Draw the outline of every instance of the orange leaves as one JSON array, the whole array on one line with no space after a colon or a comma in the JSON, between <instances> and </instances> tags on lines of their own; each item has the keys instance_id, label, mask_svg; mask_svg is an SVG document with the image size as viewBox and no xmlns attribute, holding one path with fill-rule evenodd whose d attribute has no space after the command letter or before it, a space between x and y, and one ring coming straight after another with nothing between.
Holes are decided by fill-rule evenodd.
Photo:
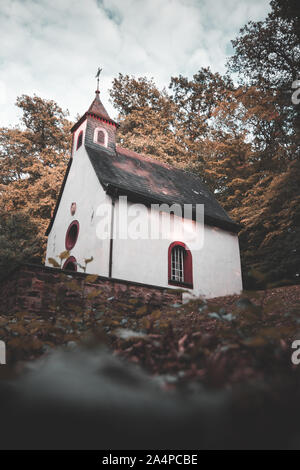
<instances>
[{"instance_id":1,"label":"orange leaves","mask_svg":"<svg viewBox=\"0 0 300 470\"><path fill-rule=\"evenodd\" d=\"M0 259L2 263L11 264L10 258L22 261L35 256L42 256L45 245L44 233L57 197L65 170L65 166L70 154L70 125L66 119L66 115L55 102L42 99L36 96L32 97L24 95L17 99L17 105L23 112L22 120L23 128L0 129L0 198L1 218L9 213L14 217L26 218L26 225L32 225L32 236L27 236L21 223L15 232L16 248L8 237L7 245L12 245L4 252L0 250ZM5 190L1 189L3 184Z\"/></svg>"},{"instance_id":2,"label":"orange leaves","mask_svg":"<svg viewBox=\"0 0 300 470\"><path fill-rule=\"evenodd\" d=\"M96 282L97 278L98 280L98 275L89 275L85 278L85 282L88 283L92 283Z\"/></svg>"},{"instance_id":3,"label":"orange leaves","mask_svg":"<svg viewBox=\"0 0 300 470\"><path fill-rule=\"evenodd\" d=\"M48 258L48 261L53 267L60 268L60 264L53 258L49 257L51 258Z\"/></svg>"},{"instance_id":4,"label":"orange leaves","mask_svg":"<svg viewBox=\"0 0 300 470\"><path fill-rule=\"evenodd\" d=\"M69 257L70 253L69 251L63 251L64 252L60 253L59 257L61 261L62 260L67 259ZM50 263L50 259L49 257L49 261Z\"/></svg>"}]
</instances>

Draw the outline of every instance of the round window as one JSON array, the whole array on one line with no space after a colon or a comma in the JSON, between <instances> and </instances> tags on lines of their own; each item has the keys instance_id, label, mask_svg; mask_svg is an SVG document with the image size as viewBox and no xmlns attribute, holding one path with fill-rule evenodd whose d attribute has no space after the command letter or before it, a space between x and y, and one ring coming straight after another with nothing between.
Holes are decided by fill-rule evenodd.
<instances>
[{"instance_id":1,"label":"round window","mask_svg":"<svg viewBox=\"0 0 300 470\"><path fill-rule=\"evenodd\" d=\"M78 237L79 231L79 222L77 221L73 221L70 225L67 231L66 235L65 244L66 248L68 251L72 249L75 245Z\"/></svg>"},{"instance_id":2,"label":"round window","mask_svg":"<svg viewBox=\"0 0 300 470\"><path fill-rule=\"evenodd\" d=\"M76 259L73 257L69 257L65 262L63 266L64 271L65 270L72 271L76 272L77 270L77 266Z\"/></svg>"}]
</instances>

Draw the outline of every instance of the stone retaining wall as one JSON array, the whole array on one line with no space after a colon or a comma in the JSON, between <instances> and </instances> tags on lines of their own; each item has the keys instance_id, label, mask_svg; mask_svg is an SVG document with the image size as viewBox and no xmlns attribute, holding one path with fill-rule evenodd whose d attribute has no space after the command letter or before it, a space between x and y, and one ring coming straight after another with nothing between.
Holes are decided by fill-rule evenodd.
<instances>
[{"instance_id":1,"label":"stone retaining wall","mask_svg":"<svg viewBox=\"0 0 300 470\"><path fill-rule=\"evenodd\" d=\"M124 305L132 298L139 299L145 304L150 303L154 307L158 307L176 302L181 302L182 298L181 292L174 290L116 279L111 279L99 276L93 276L83 273L74 273L40 265L31 265L27 264L18 268L0 282L0 314L13 314L17 312L27 312L45 315L52 315L56 312L73 312L77 309L84 311L88 309L97 309L97 306L102 305L104 300L108 301L112 298L124 301Z\"/></svg>"}]
</instances>

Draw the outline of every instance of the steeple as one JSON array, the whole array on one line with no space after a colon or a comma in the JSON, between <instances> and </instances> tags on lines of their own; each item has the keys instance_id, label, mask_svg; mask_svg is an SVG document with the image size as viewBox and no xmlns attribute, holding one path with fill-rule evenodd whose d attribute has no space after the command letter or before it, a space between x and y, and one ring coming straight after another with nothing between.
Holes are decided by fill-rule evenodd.
<instances>
[{"instance_id":1,"label":"steeple","mask_svg":"<svg viewBox=\"0 0 300 470\"><path fill-rule=\"evenodd\" d=\"M102 71L102 68L98 67L97 74L96 72L97 84L97 88L95 92L96 95L94 100L90 106L86 114L94 115L95 116L102 119L110 121L111 123L115 123L110 118L105 108L100 99L100 95L99 86L100 75Z\"/></svg>"},{"instance_id":2,"label":"steeple","mask_svg":"<svg viewBox=\"0 0 300 470\"><path fill-rule=\"evenodd\" d=\"M105 108L100 99L100 92L97 88L96 92L96 95L94 99L87 112L87 114L93 114L96 116L106 120L112 121Z\"/></svg>"},{"instance_id":3,"label":"steeple","mask_svg":"<svg viewBox=\"0 0 300 470\"><path fill-rule=\"evenodd\" d=\"M100 99L99 82L99 78L103 68L98 68L96 75L97 81L97 88L95 92L95 97L93 101L88 109L84 114L74 125L71 129L71 132L74 133L88 117L96 118L98 120L103 121L103 123L113 126L115 128L119 127L118 123L111 119Z\"/></svg>"},{"instance_id":4,"label":"steeple","mask_svg":"<svg viewBox=\"0 0 300 470\"><path fill-rule=\"evenodd\" d=\"M72 128L74 146L72 148L78 151L82 144L89 146L115 154L116 150L116 132L119 124L112 119L110 117L103 104L100 99L99 82L99 77L101 70L99 67L96 75L97 81L97 88L95 92L95 98L88 109Z\"/></svg>"}]
</instances>

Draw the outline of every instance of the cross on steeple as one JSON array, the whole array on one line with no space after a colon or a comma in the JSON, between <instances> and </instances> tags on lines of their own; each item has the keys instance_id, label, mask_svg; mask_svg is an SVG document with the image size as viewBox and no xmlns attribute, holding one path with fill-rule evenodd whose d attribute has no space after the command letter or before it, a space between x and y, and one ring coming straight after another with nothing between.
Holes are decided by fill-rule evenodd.
<instances>
[{"instance_id":1,"label":"cross on steeple","mask_svg":"<svg viewBox=\"0 0 300 470\"><path fill-rule=\"evenodd\" d=\"M100 93L99 90L99 78L102 71L102 68L98 67L98 68L95 78L97 78L97 88L96 93Z\"/></svg>"}]
</instances>

